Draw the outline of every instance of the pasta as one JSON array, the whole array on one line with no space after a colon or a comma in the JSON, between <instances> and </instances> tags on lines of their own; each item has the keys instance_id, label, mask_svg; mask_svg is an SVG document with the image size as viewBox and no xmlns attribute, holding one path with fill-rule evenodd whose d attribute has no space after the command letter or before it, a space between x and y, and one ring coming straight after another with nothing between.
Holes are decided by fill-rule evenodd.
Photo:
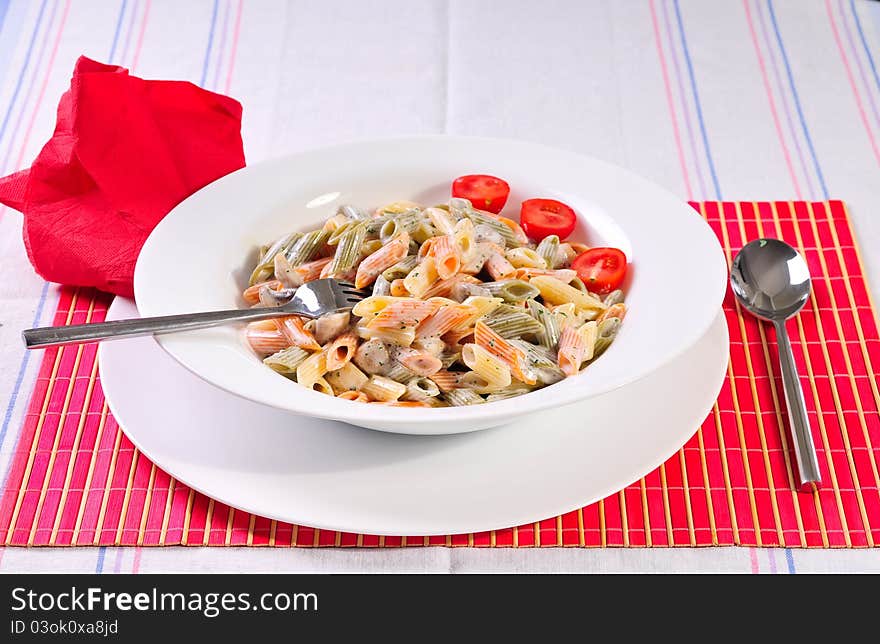
<instances>
[{"instance_id":1,"label":"pasta","mask_svg":"<svg viewBox=\"0 0 880 644\"><path fill-rule=\"evenodd\" d=\"M397 201L368 212L349 205L340 206L319 230L287 234L261 250L241 299L249 306L279 306L302 284L325 277L347 280L371 294L351 308L307 321L295 314L247 324L243 338L267 367L305 387L343 400L401 407L466 406L510 399L577 374L605 351L617 335L627 311L623 291L612 287L601 289L590 273L591 293L578 277L586 246L552 233L531 242L519 224L504 216L476 209L465 199L454 197L446 204L426 208L410 201Z\"/></svg>"}]
</instances>

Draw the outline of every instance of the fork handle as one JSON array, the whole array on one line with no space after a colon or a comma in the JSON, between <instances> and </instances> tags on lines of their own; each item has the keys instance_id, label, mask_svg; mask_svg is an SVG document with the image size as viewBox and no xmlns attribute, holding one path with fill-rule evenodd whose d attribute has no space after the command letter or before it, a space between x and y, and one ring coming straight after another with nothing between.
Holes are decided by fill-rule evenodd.
<instances>
[{"instance_id":1,"label":"fork handle","mask_svg":"<svg viewBox=\"0 0 880 644\"><path fill-rule=\"evenodd\" d=\"M243 322L297 314L288 307L273 308L240 309L121 320L107 322L27 329L21 333L25 345L27 349L44 348L102 340L158 334L206 328L232 322Z\"/></svg>"}]
</instances>

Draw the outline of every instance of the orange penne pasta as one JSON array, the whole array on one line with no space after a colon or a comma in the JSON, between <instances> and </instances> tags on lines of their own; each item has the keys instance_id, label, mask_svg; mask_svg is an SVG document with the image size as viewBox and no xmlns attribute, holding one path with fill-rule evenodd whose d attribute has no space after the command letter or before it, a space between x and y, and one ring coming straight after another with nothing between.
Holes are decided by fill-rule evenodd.
<instances>
[{"instance_id":1,"label":"orange penne pasta","mask_svg":"<svg viewBox=\"0 0 880 644\"><path fill-rule=\"evenodd\" d=\"M289 340L288 345L298 346L305 349L318 351L322 348L317 342L312 333L305 329L303 319L297 316L288 316L281 318L276 318L273 320L278 330Z\"/></svg>"},{"instance_id":2,"label":"orange penne pasta","mask_svg":"<svg viewBox=\"0 0 880 644\"><path fill-rule=\"evenodd\" d=\"M328 261L322 268L319 276L321 279L328 278L333 278L344 281L353 282L356 274L356 268L353 268L347 271L338 273L332 273L332 261ZM326 258L329 259L333 258Z\"/></svg>"},{"instance_id":3,"label":"orange penne pasta","mask_svg":"<svg viewBox=\"0 0 880 644\"><path fill-rule=\"evenodd\" d=\"M380 249L364 258L357 269L354 283L357 288L362 288L373 283L381 273L403 259L407 255L410 239L409 234L404 231Z\"/></svg>"},{"instance_id":4,"label":"orange penne pasta","mask_svg":"<svg viewBox=\"0 0 880 644\"><path fill-rule=\"evenodd\" d=\"M436 270L438 275L441 280L450 278L460 271L461 265L461 258L457 247L452 236L448 235L432 238L434 241L429 252L434 257Z\"/></svg>"},{"instance_id":5,"label":"orange penne pasta","mask_svg":"<svg viewBox=\"0 0 880 644\"><path fill-rule=\"evenodd\" d=\"M481 321L477 321L474 331L474 342L502 360L510 367L511 373L514 377L523 382L532 385L537 383L537 376L527 368L527 360L523 351L511 344Z\"/></svg>"},{"instance_id":6,"label":"orange penne pasta","mask_svg":"<svg viewBox=\"0 0 880 644\"><path fill-rule=\"evenodd\" d=\"M451 372L447 370L440 370L427 377L436 384L441 391L446 392L454 389L459 388L460 380L464 374L461 373Z\"/></svg>"},{"instance_id":7,"label":"orange penne pasta","mask_svg":"<svg viewBox=\"0 0 880 644\"><path fill-rule=\"evenodd\" d=\"M577 329L570 325L566 325L562 330L559 341L557 360L558 365L566 376L572 376L578 373L587 353L587 348L583 336L578 333Z\"/></svg>"},{"instance_id":8,"label":"orange penne pasta","mask_svg":"<svg viewBox=\"0 0 880 644\"><path fill-rule=\"evenodd\" d=\"M289 347L291 343L275 326L272 320L266 320L248 324L245 331L245 336L247 341L254 351L262 355L270 355Z\"/></svg>"},{"instance_id":9,"label":"orange penne pasta","mask_svg":"<svg viewBox=\"0 0 880 644\"><path fill-rule=\"evenodd\" d=\"M284 287L280 280L270 280L255 284L245 289L242 294L243 300L249 304L255 304L259 303L259 292L262 286L267 286L273 290L278 290Z\"/></svg>"},{"instance_id":10,"label":"orange penne pasta","mask_svg":"<svg viewBox=\"0 0 880 644\"><path fill-rule=\"evenodd\" d=\"M519 279L527 282L531 278L537 276L547 276L555 278L566 284L570 283L578 274L572 269L549 269L527 268L519 268L514 271L513 279Z\"/></svg>"},{"instance_id":11,"label":"orange penne pasta","mask_svg":"<svg viewBox=\"0 0 880 644\"><path fill-rule=\"evenodd\" d=\"M420 376L429 376L442 368L442 363L440 359L429 351L409 348L401 348L395 354L396 359L411 371Z\"/></svg>"},{"instance_id":12,"label":"orange penne pasta","mask_svg":"<svg viewBox=\"0 0 880 644\"><path fill-rule=\"evenodd\" d=\"M418 257L420 259L422 259L429 254L437 238L432 237L424 241L419 248Z\"/></svg>"},{"instance_id":13,"label":"orange penne pasta","mask_svg":"<svg viewBox=\"0 0 880 644\"><path fill-rule=\"evenodd\" d=\"M346 391L337 395L336 397L345 400L353 401L358 402L371 402L368 396L362 392L358 391Z\"/></svg>"},{"instance_id":14,"label":"orange penne pasta","mask_svg":"<svg viewBox=\"0 0 880 644\"><path fill-rule=\"evenodd\" d=\"M444 306L431 316L422 321L416 331L416 339L433 338L440 337L455 328L466 320L478 313L478 310L474 307L466 305L456 305L452 306Z\"/></svg>"},{"instance_id":15,"label":"orange penne pasta","mask_svg":"<svg viewBox=\"0 0 880 644\"><path fill-rule=\"evenodd\" d=\"M509 279L516 271L515 267L506 259L502 253L497 252L493 252L486 260L484 267L494 280L498 280Z\"/></svg>"},{"instance_id":16,"label":"orange penne pasta","mask_svg":"<svg viewBox=\"0 0 880 644\"><path fill-rule=\"evenodd\" d=\"M437 302L412 299L395 301L384 308L367 323L366 327L376 329L385 328L416 327L424 319L435 312L441 305Z\"/></svg>"},{"instance_id":17,"label":"orange penne pasta","mask_svg":"<svg viewBox=\"0 0 880 644\"><path fill-rule=\"evenodd\" d=\"M318 279L322 276L323 269L329 264L332 258L328 257L324 257L319 259L304 263L292 269L293 273L299 277L301 284Z\"/></svg>"},{"instance_id":18,"label":"orange penne pasta","mask_svg":"<svg viewBox=\"0 0 880 644\"><path fill-rule=\"evenodd\" d=\"M623 320L627 312L627 308L625 304L621 302L611 306L601 313L597 319L598 323L605 319L613 317Z\"/></svg>"},{"instance_id":19,"label":"orange penne pasta","mask_svg":"<svg viewBox=\"0 0 880 644\"><path fill-rule=\"evenodd\" d=\"M327 359L326 365L328 371L334 371L340 368L350 361L354 355L360 340L355 332L348 332L339 336L326 347Z\"/></svg>"}]
</instances>

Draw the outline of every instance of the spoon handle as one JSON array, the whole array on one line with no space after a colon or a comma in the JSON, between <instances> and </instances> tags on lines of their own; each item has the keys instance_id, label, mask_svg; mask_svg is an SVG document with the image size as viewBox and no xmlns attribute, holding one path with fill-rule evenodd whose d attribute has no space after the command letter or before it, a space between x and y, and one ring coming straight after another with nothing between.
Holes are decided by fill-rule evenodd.
<instances>
[{"instance_id":1,"label":"spoon handle","mask_svg":"<svg viewBox=\"0 0 880 644\"><path fill-rule=\"evenodd\" d=\"M808 420L803 391L799 379L789 338L784 321L778 321L774 323L776 331L780 364L793 444L800 484L799 491L808 492L821 488L821 480L817 456Z\"/></svg>"}]
</instances>

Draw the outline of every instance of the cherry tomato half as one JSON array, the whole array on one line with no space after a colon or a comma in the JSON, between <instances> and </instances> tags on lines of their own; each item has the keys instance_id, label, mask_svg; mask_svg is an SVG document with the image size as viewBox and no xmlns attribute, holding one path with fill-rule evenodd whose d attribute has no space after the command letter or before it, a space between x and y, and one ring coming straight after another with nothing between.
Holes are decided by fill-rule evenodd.
<instances>
[{"instance_id":1,"label":"cherry tomato half","mask_svg":"<svg viewBox=\"0 0 880 644\"><path fill-rule=\"evenodd\" d=\"M496 214L500 212L507 200L510 190L508 183L501 179L490 175L464 175L455 179L452 185L452 196L468 199L475 208Z\"/></svg>"},{"instance_id":2,"label":"cherry tomato half","mask_svg":"<svg viewBox=\"0 0 880 644\"><path fill-rule=\"evenodd\" d=\"M592 248L577 256L573 261L571 267L577 272L578 276L584 283L589 291L599 294L606 294L618 288L624 279L627 268L627 261L623 252L616 248Z\"/></svg>"},{"instance_id":3,"label":"cherry tomato half","mask_svg":"<svg viewBox=\"0 0 880 644\"><path fill-rule=\"evenodd\" d=\"M550 199L530 199L523 202L521 207L520 222L526 234L535 241L539 241L550 235L556 235L563 241L573 230L576 223L576 216L574 210L562 202Z\"/></svg>"}]
</instances>

